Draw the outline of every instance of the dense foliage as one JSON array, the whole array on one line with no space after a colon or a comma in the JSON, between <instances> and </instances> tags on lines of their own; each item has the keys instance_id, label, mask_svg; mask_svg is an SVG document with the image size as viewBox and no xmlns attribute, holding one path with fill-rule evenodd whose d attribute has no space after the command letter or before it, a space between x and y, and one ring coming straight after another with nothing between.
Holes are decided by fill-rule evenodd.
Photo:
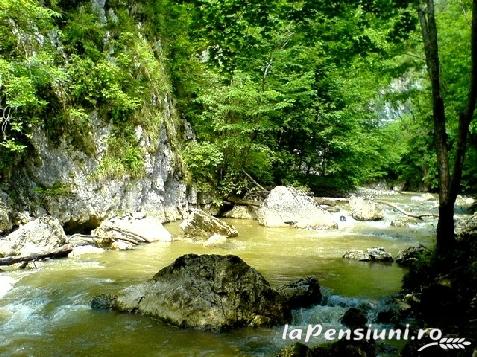
<instances>
[{"instance_id":1,"label":"dense foliage","mask_svg":"<svg viewBox=\"0 0 477 357\"><path fill-rule=\"evenodd\" d=\"M191 123L197 138L183 147L182 152L192 181L203 191L214 191L221 195L242 194L260 185L291 184L306 185L317 193L336 194L359 184L383 179L403 183L409 188L436 188L436 173L427 85L414 5L404 1L361 1L273 0L267 1L217 0L142 0L76 1L0 0L0 121L1 125L0 168L4 176L29 152L35 129L43 127L52 140L67 140L90 155L96 150L90 137L95 118L111 123L114 129L98 173L100 177L125 176L140 177L143 171L143 154L134 132L136 125L143 126L154 140L161 126L163 99L173 93L179 113ZM465 93L468 69L470 1L439 1L438 16L442 58L450 122L456 123L455 115ZM464 188L476 190L477 129L474 124L464 179ZM452 123L449 134L452 140L456 128Z\"/></svg>"}]
</instances>

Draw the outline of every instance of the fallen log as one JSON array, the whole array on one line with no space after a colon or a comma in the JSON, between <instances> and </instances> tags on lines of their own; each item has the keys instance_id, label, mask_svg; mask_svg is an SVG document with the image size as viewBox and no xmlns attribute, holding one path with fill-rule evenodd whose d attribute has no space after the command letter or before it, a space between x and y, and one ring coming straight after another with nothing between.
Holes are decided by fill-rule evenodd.
<instances>
[{"instance_id":1,"label":"fallen log","mask_svg":"<svg viewBox=\"0 0 477 357\"><path fill-rule=\"evenodd\" d=\"M377 203L389 206L401 213L412 218L415 218L421 220L424 218L422 217L438 217L438 215L434 214L415 214L408 212L407 212L400 208L390 203L383 201L376 201Z\"/></svg>"},{"instance_id":2,"label":"fallen log","mask_svg":"<svg viewBox=\"0 0 477 357\"><path fill-rule=\"evenodd\" d=\"M55 250L50 252L39 254L34 254L27 256L12 256L0 258L0 266L4 266L24 262L32 262L45 259L66 257L73 249L73 246L67 245Z\"/></svg>"}]
</instances>

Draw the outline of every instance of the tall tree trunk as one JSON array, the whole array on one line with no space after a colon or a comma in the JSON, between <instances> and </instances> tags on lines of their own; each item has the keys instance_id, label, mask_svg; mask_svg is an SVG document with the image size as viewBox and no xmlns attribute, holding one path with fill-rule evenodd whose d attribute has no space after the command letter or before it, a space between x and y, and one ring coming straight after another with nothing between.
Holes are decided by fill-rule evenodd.
<instances>
[{"instance_id":1,"label":"tall tree trunk","mask_svg":"<svg viewBox=\"0 0 477 357\"><path fill-rule=\"evenodd\" d=\"M448 148L448 144L446 130L446 121L444 101L441 94L440 77L440 66L438 54L437 29L435 20L433 0L422 0L419 9L419 17L420 21L425 53L427 68L431 84L434 125L434 132L437 157L439 181L439 218L437 230L437 250L446 249L453 245L454 237L453 202L451 202L449 193L451 184L450 177Z\"/></svg>"},{"instance_id":2,"label":"tall tree trunk","mask_svg":"<svg viewBox=\"0 0 477 357\"><path fill-rule=\"evenodd\" d=\"M460 186L466 147L467 136L474 112L477 96L477 0L473 0L472 27L472 68L471 81L467 104L464 111L459 115L459 132L456 151L456 158L454 164L452 178L450 175L448 142L446 131L446 123L445 106L441 91L440 67L437 36L437 30L433 0L421 0L418 12L422 32L427 68L431 84L433 110L435 141L438 165L439 185L439 218L437 230L437 248L438 252L444 252L452 248L455 244L454 229L454 205Z\"/></svg>"}]
</instances>

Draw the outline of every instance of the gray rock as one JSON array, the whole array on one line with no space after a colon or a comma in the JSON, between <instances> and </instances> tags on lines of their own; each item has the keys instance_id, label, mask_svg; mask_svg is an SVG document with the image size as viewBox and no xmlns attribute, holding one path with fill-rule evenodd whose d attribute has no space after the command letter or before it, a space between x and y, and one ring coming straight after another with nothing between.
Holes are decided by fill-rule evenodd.
<instances>
[{"instance_id":1,"label":"gray rock","mask_svg":"<svg viewBox=\"0 0 477 357\"><path fill-rule=\"evenodd\" d=\"M194 238L208 239L211 235L216 234L227 237L234 237L238 236L238 232L236 228L213 216L199 209L193 209L185 220L181 223L180 227L186 236Z\"/></svg>"},{"instance_id":2,"label":"gray rock","mask_svg":"<svg viewBox=\"0 0 477 357\"><path fill-rule=\"evenodd\" d=\"M43 216L22 226L4 238L0 238L0 256L28 256L34 254L44 254L59 248L65 244L66 236L62 227L57 219L49 216Z\"/></svg>"},{"instance_id":3,"label":"gray rock","mask_svg":"<svg viewBox=\"0 0 477 357\"><path fill-rule=\"evenodd\" d=\"M159 271L150 281L124 289L115 297L109 301L103 297L92 300L95 306L105 306L117 311L143 314L155 317L177 326L211 330L222 330L236 327L253 326L268 326L285 323L290 316L281 296L274 290L270 286L263 276L236 256L202 255L188 254L178 258L175 262ZM104 305L102 301L108 302Z\"/></svg>"},{"instance_id":4,"label":"gray rock","mask_svg":"<svg viewBox=\"0 0 477 357\"><path fill-rule=\"evenodd\" d=\"M367 248L366 251L362 250L347 250L343 256L344 259L348 259L361 261L368 262L392 262L393 260L392 256L387 252L385 251L383 247L375 247L371 248Z\"/></svg>"},{"instance_id":5,"label":"gray rock","mask_svg":"<svg viewBox=\"0 0 477 357\"><path fill-rule=\"evenodd\" d=\"M333 217L330 213L318 207L313 198L302 192L292 187L276 186L269 194L257 212L259 223L267 227L286 227L291 225L297 228L312 229L318 230L325 229L336 229L338 226Z\"/></svg>"},{"instance_id":6,"label":"gray rock","mask_svg":"<svg viewBox=\"0 0 477 357\"><path fill-rule=\"evenodd\" d=\"M396 263L401 266L408 267L417 262L422 255L430 251L426 247L420 244L417 246L412 246L405 249L399 251L397 256L396 259Z\"/></svg>"},{"instance_id":7,"label":"gray rock","mask_svg":"<svg viewBox=\"0 0 477 357\"><path fill-rule=\"evenodd\" d=\"M103 221L98 228L92 232L92 236L98 241L99 245L107 247L111 245L114 241L121 240L134 244L145 243L150 243L155 241L172 242L172 236L163 226L160 219L156 217L149 217L138 214L133 214L133 215L120 218L113 218Z\"/></svg>"},{"instance_id":8,"label":"gray rock","mask_svg":"<svg viewBox=\"0 0 477 357\"><path fill-rule=\"evenodd\" d=\"M349 203L351 207L351 214L354 219L360 221L375 221L382 220L384 217L383 211L377 207L376 203L372 201L364 199L360 197L353 196L350 199Z\"/></svg>"},{"instance_id":9,"label":"gray rock","mask_svg":"<svg viewBox=\"0 0 477 357\"><path fill-rule=\"evenodd\" d=\"M93 298L91 302L91 308L94 310L108 310L112 308L115 298L109 295L103 294Z\"/></svg>"},{"instance_id":10,"label":"gray rock","mask_svg":"<svg viewBox=\"0 0 477 357\"><path fill-rule=\"evenodd\" d=\"M243 219L256 220L257 216L256 209L252 208L248 206L234 206L231 210L225 213L225 217L230 218L239 219Z\"/></svg>"},{"instance_id":11,"label":"gray rock","mask_svg":"<svg viewBox=\"0 0 477 357\"><path fill-rule=\"evenodd\" d=\"M314 305L318 304L322 301L322 296L319 283L317 279L313 277L306 277L278 288L278 292L284 297L287 303L292 309L299 308L305 308Z\"/></svg>"}]
</instances>

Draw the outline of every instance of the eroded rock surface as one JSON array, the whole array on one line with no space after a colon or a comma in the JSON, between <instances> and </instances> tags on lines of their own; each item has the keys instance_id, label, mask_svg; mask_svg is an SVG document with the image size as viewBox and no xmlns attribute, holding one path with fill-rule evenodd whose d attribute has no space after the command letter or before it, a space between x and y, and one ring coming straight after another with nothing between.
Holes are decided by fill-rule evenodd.
<instances>
[{"instance_id":1,"label":"eroded rock surface","mask_svg":"<svg viewBox=\"0 0 477 357\"><path fill-rule=\"evenodd\" d=\"M211 330L221 330L235 327L254 326L267 326L285 323L290 317L288 308L279 294L273 290L263 276L237 256L203 255L188 254L178 258L170 265L162 269L150 280L142 284L131 286L123 290L116 297L99 296L92 301L92 307L127 312L139 313L156 317L177 326Z\"/></svg>"}]
</instances>

